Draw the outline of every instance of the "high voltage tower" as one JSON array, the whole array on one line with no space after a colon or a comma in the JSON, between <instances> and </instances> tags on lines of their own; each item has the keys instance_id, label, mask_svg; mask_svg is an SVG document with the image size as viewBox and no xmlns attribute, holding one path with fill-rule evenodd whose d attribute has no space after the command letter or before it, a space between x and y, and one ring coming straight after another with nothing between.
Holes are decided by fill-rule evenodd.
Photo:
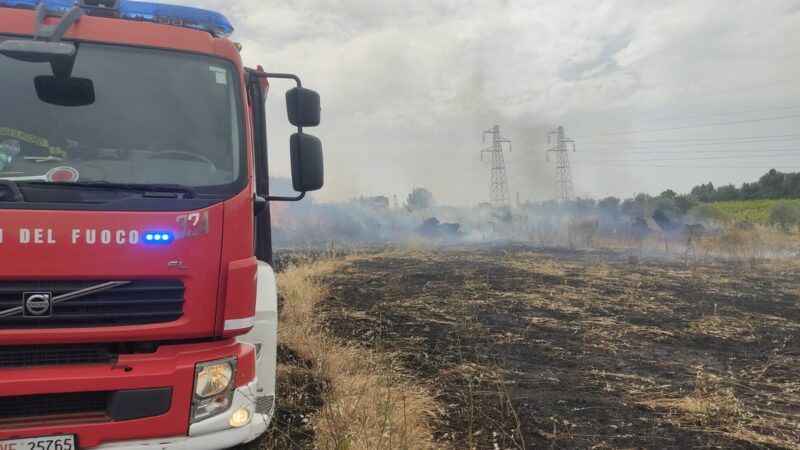
<instances>
[{"instance_id":1,"label":"high voltage tower","mask_svg":"<svg viewBox=\"0 0 800 450\"><path fill-rule=\"evenodd\" d=\"M500 208L507 208L509 205L509 193L508 182L503 154L503 143L509 143L509 151L511 151L511 141L501 136L499 126L495 125L490 129L483 132L483 142L485 143L487 133L492 135L492 146L481 151L481 160L483 160L483 153L491 153L492 158L490 194L490 200L493 207Z\"/></svg>"},{"instance_id":2,"label":"high voltage tower","mask_svg":"<svg viewBox=\"0 0 800 450\"><path fill-rule=\"evenodd\" d=\"M555 183L557 200L574 200L575 196L567 148L567 144L571 142L573 153L575 150L575 144L573 140L566 137L563 126L559 126L557 130L551 131L548 135L548 143L551 143L551 138L553 134L557 134L557 139L556 146L547 151L547 161L549 161L549 153L556 153L556 181Z\"/></svg>"}]
</instances>

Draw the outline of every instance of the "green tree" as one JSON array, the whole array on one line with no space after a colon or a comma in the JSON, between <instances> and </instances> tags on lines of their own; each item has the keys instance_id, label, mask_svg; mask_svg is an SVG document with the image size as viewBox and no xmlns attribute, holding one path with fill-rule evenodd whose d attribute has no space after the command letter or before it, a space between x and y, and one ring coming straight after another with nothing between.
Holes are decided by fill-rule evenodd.
<instances>
[{"instance_id":1,"label":"green tree","mask_svg":"<svg viewBox=\"0 0 800 450\"><path fill-rule=\"evenodd\" d=\"M778 227L782 232L786 233L793 227L800 224L800 207L790 203L784 202L780 202L771 207L768 217L768 222L772 225Z\"/></svg>"},{"instance_id":2,"label":"green tree","mask_svg":"<svg viewBox=\"0 0 800 450\"><path fill-rule=\"evenodd\" d=\"M770 171L759 179L758 183L760 187L760 198L775 199L782 198L783 194L782 189L782 185L786 174L783 174L772 168Z\"/></svg>"},{"instance_id":3,"label":"green tree","mask_svg":"<svg viewBox=\"0 0 800 450\"><path fill-rule=\"evenodd\" d=\"M658 210L670 216L675 214L677 209L675 198L665 197L662 196L654 200L653 205L654 211Z\"/></svg>"},{"instance_id":4,"label":"green tree","mask_svg":"<svg viewBox=\"0 0 800 450\"><path fill-rule=\"evenodd\" d=\"M591 215L594 210L596 204L593 199L584 199L578 198L571 201L565 202L564 206L571 214L583 217Z\"/></svg>"},{"instance_id":5,"label":"green tree","mask_svg":"<svg viewBox=\"0 0 800 450\"><path fill-rule=\"evenodd\" d=\"M691 191L691 195L697 198L702 202L708 202L715 201L716 194L716 190L713 183L709 183L694 187Z\"/></svg>"},{"instance_id":6,"label":"green tree","mask_svg":"<svg viewBox=\"0 0 800 450\"><path fill-rule=\"evenodd\" d=\"M739 188L731 184L714 189L713 183L703 184L695 187L691 190L691 194L702 202L741 200L778 199L800 198L800 173L785 173L772 169L752 183L745 183ZM670 192L666 190L662 197Z\"/></svg>"},{"instance_id":7,"label":"green tree","mask_svg":"<svg viewBox=\"0 0 800 450\"><path fill-rule=\"evenodd\" d=\"M407 210L413 212L427 209L433 205L433 194L425 188L418 187L413 189L411 193L408 195L405 206Z\"/></svg>"},{"instance_id":8,"label":"green tree","mask_svg":"<svg viewBox=\"0 0 800 450\"><path fill-rule=\"evenodd\" d=\"M784 198L800 198L800 173L794 173L792 174L786 174L782 184L782 187Z\"/></svg>"},{"instance_id":9,"label":"green tree","mask_svg":"<svg viewBox=\"0 0 800 450\"><path fill-rule=\"evenodd\" d=\"M620 206L620 210L624 216L633 217L641 216L649 213L651 210L650 204L652 199L649 195L642 193L633 198L624 199Z\"/></svg>"},{"instance_id":10,"label":"green tree","mask_svg":"<svg viewBox=\"0 0 800 450\"><path fill-rule=\"evenodd\" d=\"M613 220L617 220L620 215L620 199L615 197L608 197L601 200L597 203L597 207L598 213L602 216Z\"/></svg>"},{"instance_id":11,"label":"green tree","mask_svg":"<svg viewBox=\"0 0 800 450\"><path fill-rule=\"evenodd\" d=\"M734 185L730 184L728 185L719 187L717 190L717 201L731 201L740 199L740 192Z\"/></svg>"},{"instance_id":12,"label":"green tree","mask_svg":"<svg viewBox=\"0 0 800 450\"><path fill-rule=\"evenodd\" d=\"M744 183L740 190L742 200L753 200L762 198L761 196L760 187L758 183Z\"/></svg>"},{"instance_id":13,"label":"green tree","mask_svg":"<svg viewBox=\"0 0 800 450\"><path fill-rule=\"evenodd\" d=\"M674 202L677 210L684 214L694 207L699 205L699 201L695 197L691 195L680 195L675 198Z\"/></svg>"}]
</instances>

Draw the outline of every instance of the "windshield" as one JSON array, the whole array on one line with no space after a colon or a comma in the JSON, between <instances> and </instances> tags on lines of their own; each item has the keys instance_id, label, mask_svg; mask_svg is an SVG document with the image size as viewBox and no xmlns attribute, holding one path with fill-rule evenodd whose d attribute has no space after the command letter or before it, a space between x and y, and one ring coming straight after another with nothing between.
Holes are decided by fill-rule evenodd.
<instances>
[{"instance_id":1,"label":"windshield","mask_svg":"<svg viewBox=\"0 0 800 450\"><path fill-rule=\"evenodd\" d=\"M240 114L241 105L237 71L232 63L216 58L175 52L116 46L80 43L71 77L92 80L95 101L87 106L57 106L41 100L35 84L36 77L53 76L51 64L25 62L0 55L0 98L4 99L0 113L0 178L23 183L33 181L78 181L141 184L178 184L192 187L202 193L236 193L244 183L244 141Z\"/></svg>"}]
</instances>

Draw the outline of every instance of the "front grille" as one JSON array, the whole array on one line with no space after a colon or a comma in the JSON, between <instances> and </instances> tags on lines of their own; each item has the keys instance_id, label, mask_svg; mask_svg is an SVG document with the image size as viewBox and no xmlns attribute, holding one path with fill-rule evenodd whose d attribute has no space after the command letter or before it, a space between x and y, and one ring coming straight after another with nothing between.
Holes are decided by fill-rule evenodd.
<instances>
[{"instance_id":1,"label":"front grille","mask_svg":"<svg viewBox=\"0 0 800 450\"><path fill-rule=\"evenodd\" d=\"M81 392L79 393L69 393L0 397L0 421L11 419L21 419L35 417L62 416L80 414L101 414L105 415L111 393L107 392Z\"/></svg>"},{"instance_id":2,"label":"front grille","mask_svg":"<svg viewBox=\"0 0 800 450\"><path fill-rule=\"evenodd\" d=\"M133 390L44 394L4 397L0 397L0 429L63 425L71 423L85 423L116 421L120 422L164 415L170 410L172 403L172 387L162 387Z\"/></svg>"},{"instance_id":3,"label":"front grille","mask_svg":"<svg viewBox=\"0 0 800 450\"><path fill-rule=\"evenodd\" d=\"M0 368L83 364L112 364L117 362L117 354L105 345L91 344L89 345L48 345L0 347Z\"/></svg>"},{"instance_id":4,"label":"front grille","mask_svg":"<svg viewBox=\"0 0 800 450\"><path fill-rule=\"evenodd\" d=\"M22 313L0 318L0 328L58 328L138 325L171 322L183 316L184 292L185 288L181 280L137 280L125 285L101 292L53 304L51 317L41 318L24 317ZM4 311L22 306L24 293L37 292L52 293L53 297L100 285L105 281L0 281L0 317Z\"/></svg>"}]
</instances>

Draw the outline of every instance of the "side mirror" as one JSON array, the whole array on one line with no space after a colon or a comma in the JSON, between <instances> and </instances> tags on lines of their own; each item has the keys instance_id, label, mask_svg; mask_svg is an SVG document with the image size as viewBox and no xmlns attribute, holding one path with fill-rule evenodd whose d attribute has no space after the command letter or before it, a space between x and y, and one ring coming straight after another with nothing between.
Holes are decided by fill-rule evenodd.
<instances>
[{"instance_id":1,"label":"side mirror","mask_svg":"<svg viewBox=\"0 0 800 450\"><path fill-rule=\"evenodd\" d=\"M320 140L314 136L301 133L296 133L291 136L290 145L290 151L293 187L295 191L304 192L315 191L321 189L324 183L324 171L322 145Z\"/></svg>"},{"instance_id":2,"label":"side mirror","mask_svg":"<svg viewBox=\"0 0 800 450\"><path fill-rule=\"evenodd\" d=\"M321 108L320 103L320 95L315 91L301 87L296 87L287 91L286 96L287 110L289 122L296 127L313 127L319 125Z\"/></svg>"},{"instance_id":3,"label":"side mirror","mask_svg":"<svg viewBox=\"0 0 800 450\"><path fill-rule=\"evenodd\" d=\"M70 77L66 78L51 76L36 76L34 81L38 97L44 102L59 106L72 107L92 105L95 101L95 93L93 83L90 79Z\"/></svg>"}]
</instances>

